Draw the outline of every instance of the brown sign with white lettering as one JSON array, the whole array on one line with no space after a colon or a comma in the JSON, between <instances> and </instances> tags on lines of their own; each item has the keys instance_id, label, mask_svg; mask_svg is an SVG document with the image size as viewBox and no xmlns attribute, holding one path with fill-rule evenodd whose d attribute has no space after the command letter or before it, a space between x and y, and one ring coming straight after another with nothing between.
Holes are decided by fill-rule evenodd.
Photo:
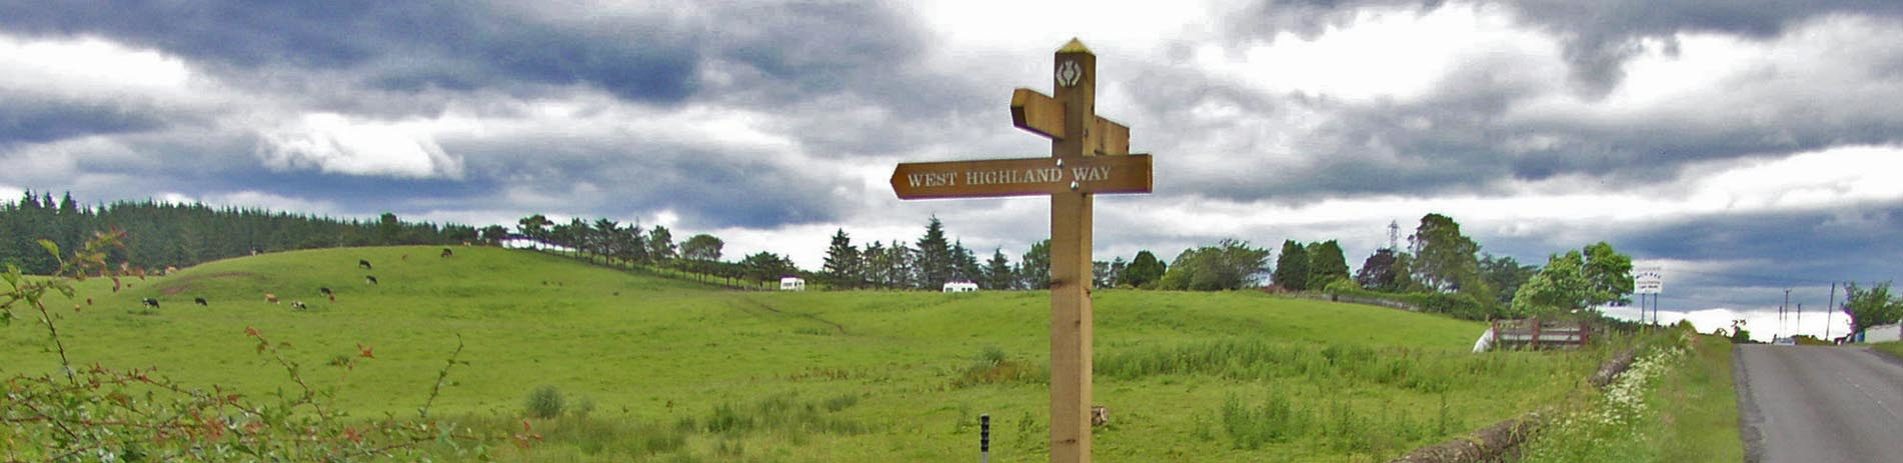
<instances>
[{"instance_id":1,"label":"brown sign with white lettering","mask_svg":"<svg viewBox=\"0 0 1903 463\"><path fill-rule=\"evenodd\" d=\"M1151 160L1150 155L1126 155L1122 156L1094 156L1063 160L1048 157L1037 158L939 162L905 163L899 164L891 178L891 184L900 199L967 198L1023 196L1041 196L1070 191L1098 194L1115 193L1148 193L1152 191Z\"/></svg>"}]
</instances>

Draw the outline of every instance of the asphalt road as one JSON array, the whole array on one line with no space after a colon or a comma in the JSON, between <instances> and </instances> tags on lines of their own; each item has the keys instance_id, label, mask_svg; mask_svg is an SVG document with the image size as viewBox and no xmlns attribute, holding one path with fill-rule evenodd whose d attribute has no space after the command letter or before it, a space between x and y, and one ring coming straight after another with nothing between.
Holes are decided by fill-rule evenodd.
<instances>
[{"instance_id":1,"label":"asphalt road","mask_svg":"<svg viewBox=\"0 0 1903 463\"><path fill-rule=\"evenodd\" d=\"M1903 361L1861 348L1769 345L1739 345L1734 351L1743 436L1746 442L1747 461L1776 463L1787 462L1903 462Z\"/></svg>"}]
</instances>

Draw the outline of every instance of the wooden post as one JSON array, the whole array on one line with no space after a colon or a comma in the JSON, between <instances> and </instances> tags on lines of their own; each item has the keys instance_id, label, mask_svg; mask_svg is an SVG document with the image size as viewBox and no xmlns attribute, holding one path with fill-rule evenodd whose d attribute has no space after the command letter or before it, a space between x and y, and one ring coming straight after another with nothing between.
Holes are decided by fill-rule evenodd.
<instances>
[{"instance_id":1,"label":"wooden post","mask_svg":"<svg viewBox=\"0 0 1903 463\"><path fill-rule=\"evenodd\" d=\"M1095 55L1075 38L1056 51L1053 70L1054 98L1023 87L1012 93L1011 112L1014 126L1051 139L1051 158L1007 159L899 164L890 181L900 199L968 198L1049 195L1051 199L1051 296L1050 461L1065 463L1090 462L1091 440L1093 318L1091 300L1092 272L1093 194L1148 193L1152 188L1151 161L1148 155L1129 155L1129 127L1094 115Z\"/></svg>"},{"instance_id":2,"label":"wooden post","mask_svg":"<svg viewBox=\"0 0 1903 463\"><path fill-rule=\"evenodd\" d=\"M1091 453L1091 430L1088 416L1092 399L1092 357L1093 323L1090 289L1092 281L1092 196L1083 192L1063 192L1052 195L1051 203L1051 380L1051 462L1089 462ZM1052 139L1052 156L1061 161L1090 156L1095 136L1088 127L1094 120L1095 56L1077 40L1072 40L1055 53L1054 68L1055 98L1063 105L1065 138Z\"/></svg>"}]
</instances>

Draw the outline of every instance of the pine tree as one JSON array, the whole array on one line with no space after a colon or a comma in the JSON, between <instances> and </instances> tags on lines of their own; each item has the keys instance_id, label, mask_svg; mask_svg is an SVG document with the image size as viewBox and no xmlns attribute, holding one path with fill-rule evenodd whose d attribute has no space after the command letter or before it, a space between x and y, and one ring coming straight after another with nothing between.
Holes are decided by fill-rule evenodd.
<instances>
[{"instance_id":1,"label":"pine tree","mask_svg":"<svg viewBox=\"0 0 1903 463\"><path fill-rule=\"evenodd\" d=\"M861 265L863 278L870 284L877 287L890 289L894 286L887 278L891 271L891 263L883 244L877 241L870 242L861 254Z\"/></svg>"},{"instance_id":2,"label":"pine tree","mask_svg":"<svg viewBox=\"0 0 1903 463\"><path fill-rule=\"evenodd\" d=\"M945 235L941 221L935 217L932 217L923 236L917 242L917 260L918 286L927 289L939 288L946 282L952 279L956 270L956 259L952 251L951 244Z\"/></svg>"},{"instance_id":3,"label":"pine tree","mask_svg":"<svg viewBox=\"0 0 1903 463\"><path fill-rule=\"evenodd\" d=\"M648 233L647 242L649 250L648 256L650 260L662 263L670 262L677 257L677 250L671 236L671 231L660 225L655 225Z\"/></svg>"},{"instance_id":4,"label":"pine tree","mask_svg":"<svg viewBox=\"0 0 1903 463\"><path fill-rule=\"evenodd\" d=\"M986 290L1005 290L1016 289L1017 277L1006 255L1002 253L1001 247L994 250L994 255L987 262L983 272L984 279L980 282Z\"/></svg>"},{"instance_id":5,"label":"pine tree","mask_svg":"<svg viewBox=\"0 0 1903 463\"><path fill-rule=\"evenodd\" d=\"M840 228L832 237L822 268L822 274L834 288L847 289L856 289L862 285L862 260L859 250L852 244L849 236Z\"/></svg>"},{"instance_id":6,"label":"pine tree","mask_svg":"<svg viewBox=\"0 0 1903 463\"><path fill-rule=\"evenodd\" d=\"M921 288L919 284L917 257L918 253L909 247L902 241L895 240L887 247L887 258L890 263L889 272L887 279L893 287L914 289Z\"/></svg>"}]
</instances>

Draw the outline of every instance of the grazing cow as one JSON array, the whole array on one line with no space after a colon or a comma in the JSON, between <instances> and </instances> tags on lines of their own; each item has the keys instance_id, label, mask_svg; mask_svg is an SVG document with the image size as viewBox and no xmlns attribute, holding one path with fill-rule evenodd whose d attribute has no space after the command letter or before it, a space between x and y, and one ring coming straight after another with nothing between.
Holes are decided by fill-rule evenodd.
<instances>
[{"instance_id":1,"label":"grazing cow","mask_svg":"<svg viewBox=\"0 0 1903 463\"><path fill-rule=\"evenodd\" d=\"M93 299L89 297L87 298L86 299L86 305L90 306L93 305Z\"/></svg>"},{"instance_id":2,"label":"grazing cow","mask_svg":"<svg viewBox=\"0 0 1903 463\"><path fill-rule=\"evenodd\" d=\"M362 269L372 269L371 263L367 260L359 260L359 267Z\"/></svg>"},{"instance_id":3,"label":"grazing cow","mask_svg":"<svg viewBox=\"0 0 1903 463\"><path fill-rule=\"evenodd\" d=\"M174 266L167 266L164 270L164 275L169 275L173 273L178 271L178 268Z\"/></svg>"},{"instance_id":4,"label":"grazing cow","mask_svg":"<svg viewBox=\"0 0 1903 463\"><path fill-rule=\"evenodd\" d=\"M1090 419L1093 426L1103 426L1108 424L1109 420L1107 407L1099 405L1095 405L1091 407Z\"/></svg>"},{"instance_id":5,"label":"grazing cow","mask_svg":"<svg viewBox=\"0 0 1903 463\"><path fill-rule=\"evenodd\" d=\"M443 248L440 257L445 258L453 257L453 251L449 248Z\"/></svg>"},{"instance_id":6,"label":"grazing cow","mask_svg":"<svg viewBox=\"0 0 1903 463\"><path fill-rule=\"evenodd\" d=\"M379 283L378 279L374 276L367 275L365 278L366 284L378 285Z\"/></svg>"},{"instance_id":7,"label":"grazing cow","mask_svg":"<svg viewBox=\"0 0 1903 463\"><path fill-rule=\"evenodd\" d=\"M332 295L333 291L327 287L320 287L319 290L320 294L325 295Z\"/></svg>"},{"instance_id":8,"label":"grazing cow","mask_svg":"<svg viewBox=\"0 0 1903 463\"><path fill-rule=\"evenodd\" d=\"M153 308L160 308L160 302L153 298L144 298L141 303L145 306Z\"/></svg>"},{"instance_id":9,"label":"grazing cow","mask_svg":"<svg viewBox=\"0 0 1903 463\"><path fill-rule=\"evenodd\" d=\"M194 297L194 303L201 306L208 306L208 300L203 297Z\"/></svg>"},{"instance_id":10,"label":"grazing cow","mask_svg":"<svg viewBox=\"0 0 1903 463\"><path fill-rule=\"evenodd\" d=\"M275 304L279 303L278 297L272 293L265 293L264 296L266 301L270 303Z\"/></svg>"},{"instance_id":11,"label":"grazing cow","mask_svg":"<svg viewBox=\"0 0 1903 463\"><path fill-rule=\"evenodd\" d=\"M336 299L334 294L326 294L326 296L329 301L330 302L334 303Z\"/></svg>"},{"instance_id":12,"label":"grazing cow","mask_svg":"<svg viewBox=\"0 0 1903 463\"><path fill-rule=\"evenodd\" d=\"M293 301L291 304L291 308L297 310L303 310L307 309L306 304L301 301Z\"/></svg>"}]
</instances>

